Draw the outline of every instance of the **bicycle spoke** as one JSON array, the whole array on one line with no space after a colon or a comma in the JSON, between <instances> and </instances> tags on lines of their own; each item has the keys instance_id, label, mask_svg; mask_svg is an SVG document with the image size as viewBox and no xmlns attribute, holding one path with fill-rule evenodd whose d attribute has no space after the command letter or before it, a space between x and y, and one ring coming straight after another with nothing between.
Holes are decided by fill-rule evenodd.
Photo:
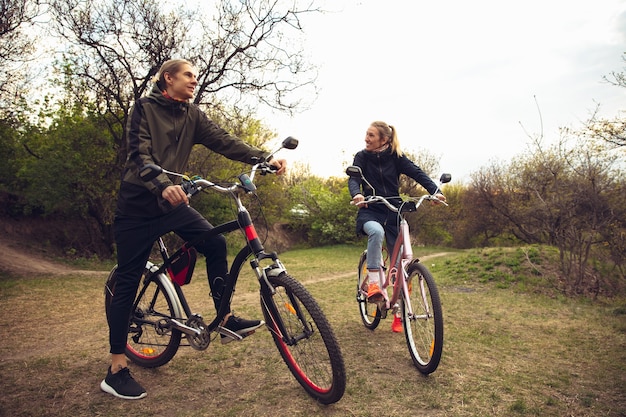
<instances>
[{"instance_id":1,"label":"bicycle spoke","mask_svg":"<svg viewBox=\"0 0 626 417\"><path fill-rule=\"evenodd\" d=\"M420 372L427 374L434 372L439 363L442 351L443 341L443 321L439 296L433 279L428 270L421 264L410 264L408 272L407 285L409 289L409 300L403 300L403 322L407 344L414 363Z\"/></svg>"},{"instance_id":2,"label":"bicycle spoke","mask_svg":"<svg viewBox=\"0 0 626 417\"><path fill-rule=\"evenodd\" d=\"M126 349L127 356L134 362L144 367L154 367L161 366L169 361L176 354L181 338L181 332L177 330L172 330L168 324L168 320L172 314L172 302L166 294L158 279L151 279L147 281L143 278L150 272L146 270L142 279L145 284L141 289L137 296L129 321L128 335ZM108 311L114 292L116 278L114 269L109 276L106 286L105 295L105 307Z\"/></svg>"},{"instance_id":3,"label":"bicycle spoke","mask_svg":"<svg viewBox=\"0 0 626 417\"><path fill-rule=\"evenodd\" d=\"M274 340L283 358L294 376L308 393L322 403L327 404L339 401L345 389L345 370L338 344L326 319L318 305L302 285L284 273L279 276L270 278L275 290L275 295L263 297L262 303L265 318Z\"/></svg>"},{"instance_id":4,"label":"bicycle spoke","mask_svg":"<svg viewBox=\"0 0 626 417\"><path fill-rule=\"evenodd\" d=\"M360 316L365 327L373 331L379 324L381 319L381 313L375 304L368 303L367 298L367 286L368 282L367 273L367 251L364 251L361 256L359 263L356 291L356 299L358 303Z\"/></svg>"}]
</instances>

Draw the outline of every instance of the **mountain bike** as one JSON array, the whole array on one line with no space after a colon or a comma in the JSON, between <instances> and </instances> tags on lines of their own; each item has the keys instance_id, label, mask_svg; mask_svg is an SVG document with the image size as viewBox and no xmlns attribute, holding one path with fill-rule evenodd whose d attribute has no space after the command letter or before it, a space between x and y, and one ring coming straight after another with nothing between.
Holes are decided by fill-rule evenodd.
<instances>
[{"instance_id":1,"label":"mountain bike","mask_svg":"<svg viewBox=\"0 0 626 417\"><path fill-rule=\"evenodd\" d=\"M368 197L358 205L383 204L392 211L398 213L398 236L394 246L388 257L389 264L384 257L380 270L379 285L384 297L376 303L369 303L367 298L368 286L367 249L362 253L359 259L356 295L360 316L365 327L371 330L376 329L382 319L387 318L389 311L400 317L408 349L414 364L421 373L427 375L435 371L439 364L443 350L444 332L443 315L439 293L433 277L425 265L413 256L408 222L405 218L406 213L418 211L424 201L434 201L448 206L445 202L439 200L433 195L426 194L418 198L410 197L404 199L398 196L392 199L401 201L399 206L394 205L389 198L375 195L375 189L366 181L359 166L350 166L345 170L348 175L362 180L374 191L374 195ZM450 174L443 174L440 179L441 184L449 182L451 178ZM389 286L393 289L391 298L388 293Z\"/></svg>"},{"instance_id":2,"label":"mountain bike","mask_svg":"<svg viewBox=\"0 0 626 417\"><path fill-rule=\"evenodd\" d=\"M161 173L182 177L182 187L190 198L202 191L211 190L230 195L235 203L236 219L219 225L194 241L186 242L170 256L161 236L156 242L164 262L159 265L147 261L129 320L128 337L125 352L131 361L142 367L152 368L164 365L173 358L184 340L195 350L205 350L217 334L240 340L244 337L220 325L228 312L239 274L247 259L260 285L260 301L265 323L282 358L297 381L311 397L323 404L330 404L340 400L345 392L346 376L342 353L333 331L320 306L306 288L289 274L275 252L267 252L258 236L250 214L242 202L242 195L254 194L256 187L254 183L255 174L264 175L275 172L275 168L265 161L259 161L249 173L240 174L237 181L220 185L199 177L192 178L163 169L155 165L146 165L140 171L141 178L148 182ZM233 259L229 268L230 279L223 289L220 306L213 320L205 321L201 315L192 312L183 292L183 286L191 281L196 257L194 244L208 237L241 230L245 244ZM115 266L109 275L105 288L105 303L107 318L116 283ZM289 136L272 155L282 148L294 149L299 141Z\"/></svg>"}]
</instances>

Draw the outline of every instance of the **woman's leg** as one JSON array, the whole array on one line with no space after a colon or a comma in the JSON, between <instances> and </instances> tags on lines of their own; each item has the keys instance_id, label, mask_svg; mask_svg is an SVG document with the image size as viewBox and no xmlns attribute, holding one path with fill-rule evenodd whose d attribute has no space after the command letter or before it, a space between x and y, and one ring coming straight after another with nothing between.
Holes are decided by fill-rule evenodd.
<instances>
[{"instance_id":1,"label":"woman's leg","mask_svg":"<svg viewBox=\"0 0 626 417\"><path fill-rule=\"evenodd\" d=\"M369 284L368 289L368 300L371 302L375 302L380 300L382 296L382 290L381 273L380 269L382 262L382 246L385 233L383 226L379 223L375 221L369 221L364 224L363 229L368 236L367 257L368 280Z\"/></svg>"},{"instance_id":2,"label":"woman's leg","mask_svg":"<svg viewBox=\"0 0 626 417\"><path fill-rule=\"evenodd\" d=\"M369 221L364 224L363 229L368 236L367 255L367 266L368 270L379 270L382 263L382 246L385 235L384 227L379 223L375 221Z\"/></svg>"}]
</instances>

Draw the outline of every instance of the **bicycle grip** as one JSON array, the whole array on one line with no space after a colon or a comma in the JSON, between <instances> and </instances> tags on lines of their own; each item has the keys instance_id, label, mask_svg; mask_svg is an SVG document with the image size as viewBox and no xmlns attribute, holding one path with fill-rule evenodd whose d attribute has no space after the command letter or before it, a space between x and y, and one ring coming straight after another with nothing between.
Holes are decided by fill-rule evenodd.
<instances>
[{"instance_id":1,"label":"bicycle grip","mask_svg":"<svg viewBox=\"0 0 626 417\"><path fill-rule=\"evenodd\" d=\"M272 165L268 162L263 162L260 166L260 167L259 171L260 175L265 175L269 173L274 173L278 171L278 167Z\"/></svg>"}]
</instances>

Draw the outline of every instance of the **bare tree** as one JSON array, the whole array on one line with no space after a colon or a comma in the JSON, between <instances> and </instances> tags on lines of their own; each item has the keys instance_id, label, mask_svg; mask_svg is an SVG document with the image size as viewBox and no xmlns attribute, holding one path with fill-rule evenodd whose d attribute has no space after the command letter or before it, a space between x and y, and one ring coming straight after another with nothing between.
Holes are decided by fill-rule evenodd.
<instances>
[{"instance_id":1,"label":"bare tree","mask_svg":"<svg viewBox=\"0 0 626 417\"><path fill-rule=\"evenodd\" d=\"M586 124L585 136L590 138L592 140L599 139L605 142L609 145L613 147L626 149L626 113L619 115L612 119L602 118L598 116L599 105L596 109Z\"/></svg>"},{"instance_id":2,"label":"bare tree","mask_svg":"<svg viewBox=\"0 0 626 417\"><path fill-rule=\"evenodd\" d=\"M595 138L603 140L613 146L618 147L626 147L626 114L619 115L612 119L599 118L597 114L598 108L587 122L587 130L589 135ZM602 77L605 81L617 87L626 88L626 72L613 72L608 76ZM622 60L626 63L626 53L622 55Z\"/></svg>"},{"instance_id":3,"label":"bare tree","mask_svg":"<svg viewBox=\"0 0 626 417\"><path fill-rule=\"evenodd\" d=\"M30 36L27 28L33 25L40 14L40 0L0 0L0 107L5 113L21 95L26 80L24 67L34 49L35 38Z\"/></svg>"},{"instance_id":4,"label":"bare tree","mask_svg":"<svg viewBox=\"0 0 626 417\"><path fill-rule=\"evenodd\" d=\"M610 258L621 271L624 261L611 249L617 244L621 249L624 242L610 241L624 234L624 178L620 168L620 158L601 141L592 141L581 132L574 132L563 128L559 142L552 146L546 147L536 138L532 152L513 161L507 169L490 172L484 169L473 177L472 189L492 210L496 216L506 220L502 232L507 230L520 240L527 243L544 243L558 247L560 256L563 290L570 293L601 290L598 276L590 266L591 258L602 259ZM484 224L489 216L477 216L476 221ZM607 249L613 251L605 256Z\"/></svg>"},{"instance_id":5,"label":"bare tree","mask_svg":"<svg viewBox=\"0 0 626 417\"><path fill-rule=\"evenodd\" d=\"M276 109L290 112L298 108L300 104L310 98L302 95L303 87L311 86L314 81L314 68L306 63L301 45L298 41L303 30L301 16L319 11L308 6L300 9L297 3L262 0L247 0L243 1L221 1L216 14L211 23L201 22L195 29L199 34L197 41L191 44L188 56L200 69L199 79L200 83L195 101L200 104L213 105L212 101L218 93L229 93L239 96L252 95L261 103Z\"/></svg>"},{"instance_id":6,"label":"bare tree","mask_svg":"<svg viewBox=\"0 0 626 417\"><path fill-rule=\"evenodd\" d=\"M615 72L611 72L609 76L604 76L603 79L607 82L616 86L622 87L626 88L626 73L614 71ZM626 63L626 54L625 52L622 56L622 60Z\"/></svg>"},{"instance_id":7,"label":"bare tree","mask_svg":"<svg viewBox=\"0 0 626 417\"><path fill-rule=\"evenodd\" d=\"M124 128L130 105L150 88L150 81L164 61L173 58L185 58L191 60L199 70L199 85L195 102L208 107L225 103L242 108L260 103L291 112L300 104L292 98L294 93L314 80L313 70L304 64L303 51L290 41L303 29L299 19L303 14L318 11L307 7L300 9L297 2L285 2L269 0L220 1L213 17L198 9L192 9L182 1L169 4L169 11L158 0L53 0L51 5L58 31L64 40L63 61L67 82L65 87L72 90L77 98L95 102L109 122L116 141L120 165L125 156L125 135Z\"/></svg>"}]
</instances>

